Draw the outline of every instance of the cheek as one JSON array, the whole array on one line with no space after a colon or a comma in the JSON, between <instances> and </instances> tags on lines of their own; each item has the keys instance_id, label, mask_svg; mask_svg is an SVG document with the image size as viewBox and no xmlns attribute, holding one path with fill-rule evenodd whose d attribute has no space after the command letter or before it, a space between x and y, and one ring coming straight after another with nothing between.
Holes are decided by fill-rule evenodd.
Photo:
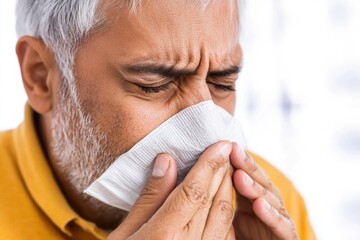
<instances>
[{"instance_id":1,"label":"cheek","mask_svg":"<svg viewBox=\"0 0 360 240\"><path fill-rule=\"evenodd\" d=\"M141 103L133 99L131 100L109 100L96 101L92 98L89 102L89 100L85 101L83 105L86 112L90 114L96 127L100 129L104 133L107 138L107 146L114 158L115 157L127 151L135 144L157 127L165 120L170 117L168 112L160 109L154 104L147 104Z\"/></svg>"},{"instance_id":2,"label":"cheek","mask_svg":"<svg viewBox=\"0 0 360 240\"><path fill-rule=\"evenodd\" d=\"M231 95L224 99L219 99L213 98L214 103L219 106L226 110L228 112L232 115L234 115L235 111L236 95L236 94L234 91Z\"/></svg>"}]
</instances>

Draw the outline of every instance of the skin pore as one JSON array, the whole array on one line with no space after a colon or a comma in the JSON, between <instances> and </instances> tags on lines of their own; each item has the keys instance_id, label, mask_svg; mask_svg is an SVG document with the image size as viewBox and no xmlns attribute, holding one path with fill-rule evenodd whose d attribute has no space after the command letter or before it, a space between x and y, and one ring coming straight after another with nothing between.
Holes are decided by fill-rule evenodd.
<instances>
[{"instance_id":1,"label":"skin pore","mask_svg":"<svg viewBox=\"0 0 360 240\"><path fill-rule=\"evenodd\" d=\"M174 114L187 107L202 101L211 99L217 104L233 114L235 106L235 83L241 64L242 54L238 39L238 18L237 1L214 1L201 11L197 5L191 2L159 0L161 1L144 1L136 12L130 13L128 9L114 7L106 12L107 24L106 28L94 33L82 44L77 53L74 65L76 96L67 94L69 88L62 83L60 77L54 77L52 104L51 116L40 117L39 128L43 141L52 143L47 146L50 163L57 179L70 205L84 218L94 222L101 227L110 229L116 227L126 213L101 203L82 192L88 186L120 155L128 150L137 142Z\"/></svg>"}]
</instances>

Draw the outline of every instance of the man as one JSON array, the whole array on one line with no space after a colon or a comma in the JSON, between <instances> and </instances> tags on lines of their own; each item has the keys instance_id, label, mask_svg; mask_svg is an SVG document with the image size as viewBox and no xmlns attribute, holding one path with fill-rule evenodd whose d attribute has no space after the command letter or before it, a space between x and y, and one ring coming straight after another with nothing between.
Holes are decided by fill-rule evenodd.
<instances>
[{"instance_id":1,"label":"man","mask_svg":"<svg viewBox=\"0 0 360 240\"><path fill-rule=\"evenodd\" d=\"M152 173L138 200L129 213L106 205L83 193L84 189L103 173L114 160L167 119L184 108L209 99L233 115L235 106L235 82L241 65L242 53L239 41L239 3L235 1L184 1L142 1L138 0L98 1L65 1L51 0L41 1L19 0L17 10L19 39L16 48L24 86L28 96L24 123L14 130L1 133L0 160L1 239L128 239L314 239L302 198L287 179L269 164L254 154L247 153L234 143L222 141L207 148L182 183L176 187L176 165L172 156L164 153L155 158ZM211 185L215 178L220 178L220 186ZM234 190L237 209L232 206Z\"/></svg>"}]
</instances>

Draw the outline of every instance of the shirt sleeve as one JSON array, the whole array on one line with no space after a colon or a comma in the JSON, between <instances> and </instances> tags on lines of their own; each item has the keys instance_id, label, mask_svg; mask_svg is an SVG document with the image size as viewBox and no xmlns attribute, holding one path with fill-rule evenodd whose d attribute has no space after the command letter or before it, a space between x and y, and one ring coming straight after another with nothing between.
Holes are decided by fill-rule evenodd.
<instances>
[{"instance_id":1,"label":"shirt sleeve","mask_svg":"<svg viewBox=\"0 0 360 240\"><path fill-rule=\"evenodd\" d=\"M315 234L311 225L305 204L305 203L301 195L297 192L295 188L293 186L293 195L289 200L287 199L283 201L286 201L286 207L293 221L300 239L303 240L312 240L316 239Z\"/></svg>"}]
</instances>

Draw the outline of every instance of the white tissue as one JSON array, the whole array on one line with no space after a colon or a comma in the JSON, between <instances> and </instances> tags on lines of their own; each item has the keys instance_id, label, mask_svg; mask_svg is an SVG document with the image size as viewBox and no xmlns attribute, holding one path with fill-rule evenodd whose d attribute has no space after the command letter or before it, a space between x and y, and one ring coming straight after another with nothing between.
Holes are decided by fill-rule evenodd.
<instances>
[{"instance_id":1,"label":"white tissue","mask_svg":"<svg viewBox=\"0 0 360 240\"><path fill-rule=\"evenodd\" d=\"M84 191L86 193L99 200L107 204L124 210L129 211L137 199L148 178L151 173L154 159L160 153L168 153L176 160L178 169L178 184L182 181L205 149L211 145L221 140L227 140L237 142L240 146L245 147L245 141L242 129L239 121L222 108L214 104L210 99L184 109L167 120L136 144L127 152L123 154L96 180Z\"/></svg>"}]
</instances>

